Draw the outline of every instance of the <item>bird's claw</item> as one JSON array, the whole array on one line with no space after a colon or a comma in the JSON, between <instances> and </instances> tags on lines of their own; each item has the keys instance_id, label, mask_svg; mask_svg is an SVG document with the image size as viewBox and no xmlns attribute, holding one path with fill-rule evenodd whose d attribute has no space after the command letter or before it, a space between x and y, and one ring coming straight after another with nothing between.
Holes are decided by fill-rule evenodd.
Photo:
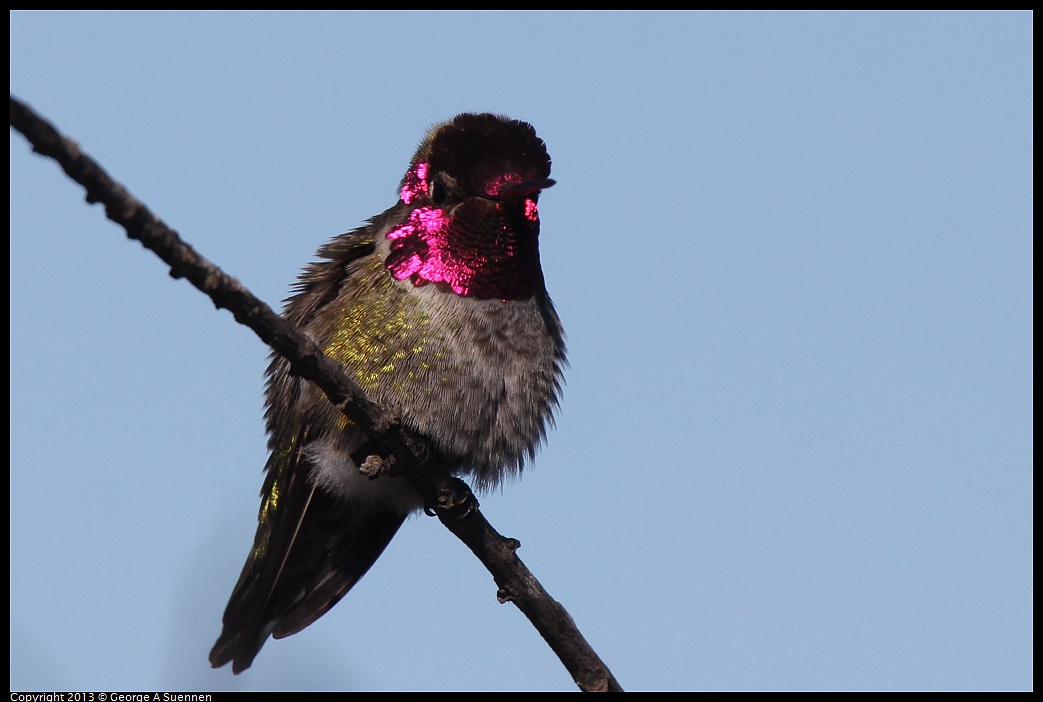
<instances>
[{"instance_id":1,"label":"bird's claw","mask_svg":"<svg viewBox=\"0 0 1043 702\"><path fill-rule=\"evenodd\" d=\"M465 482L453 477L449 483L439 489L436 504L424 506L424 511L429 516L446 515L454 519L463 519L469 516L479 508L479 502Z\"/></svg>"}]
</instances>

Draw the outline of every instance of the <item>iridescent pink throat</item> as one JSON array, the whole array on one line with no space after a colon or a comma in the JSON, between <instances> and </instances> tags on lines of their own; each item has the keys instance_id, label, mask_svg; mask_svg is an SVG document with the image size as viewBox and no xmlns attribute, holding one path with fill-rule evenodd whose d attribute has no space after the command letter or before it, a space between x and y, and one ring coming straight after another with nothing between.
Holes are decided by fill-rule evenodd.
<instances>
[{"instance_id":1,"label":"iridescent pink throat","mask_svg":"<svg viewBox=\"0 0 1043 702\"><path fill-rule=\"evenodd\" d=\"M524 199L524 205L472 196L451 210L451 214L434 206L420 206L413 210L405 223L388 232L387 237L391 242L391 252L384 263L395 279L409 279L416 286L437 282L446 285L457 295L482 299L520 300L534 295L539 278L538 244L539 220L536 204L532 199ZM428 163L420 162L407 175L401 191L401 201L409 204L427 194ZM521 180L509 177L498 179L488 187L499 189L503 184ZM509 219L507 208L518 207L518 216Z\"/></svg>"}]
</instances>

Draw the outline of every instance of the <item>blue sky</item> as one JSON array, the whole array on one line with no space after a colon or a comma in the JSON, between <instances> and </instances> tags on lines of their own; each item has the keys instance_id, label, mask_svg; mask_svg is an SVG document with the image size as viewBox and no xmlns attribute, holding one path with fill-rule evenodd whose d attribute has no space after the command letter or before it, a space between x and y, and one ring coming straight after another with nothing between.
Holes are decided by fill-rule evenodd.
<instances>
[{"instance_id":1,"label":"blue sky","mask_svg":"<svg viewBox=\"0 0 1043 702\"><path fill-rule=\"evenodd\" d=\"M1032 685L1032 16L1026 13L600 14L482 13L89 14L11 13L11 91L58 125L205 255L275 306L320 244L391 205L413 150L428 126L462 111L495 111L532 122L549 147L557 186L541 198L542 256L547 282L567 331L571 365L557 426L530 472L481 502L492 524L523 543L519 554L575 620L626 689L1030 689ZM260 399L266 348L83 201L82 191L11 133L11 688L23 690L574 689L571 679L517 609L497 604L492 579L464 547L430 517L410 520L371 572L334 610L299 635L266 645L250 670L237 677L206 664L225 604L251 543L266 452Z\"/></svg>"}]
</instances>

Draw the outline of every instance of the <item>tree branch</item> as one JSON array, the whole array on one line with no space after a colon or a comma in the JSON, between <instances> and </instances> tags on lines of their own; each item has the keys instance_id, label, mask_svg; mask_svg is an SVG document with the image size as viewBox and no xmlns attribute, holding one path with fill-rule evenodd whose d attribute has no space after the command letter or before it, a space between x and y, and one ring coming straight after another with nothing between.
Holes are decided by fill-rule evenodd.
<instances>
[{"instance_id":1,"label":"tree branch","mask_svg":"<svg viewBox=\"0 0 1043 702\"><path fill-rule=\"evenodd\" d=\"M230 310L237 321L253 330L259 338L291 363L292 372L316 384L342 413L367 432L371 442L386 451L385 459L392 459L396 469L412 482L441 522L471 549L495 578L500 602L513 601L546 640L583 691L623 691L613 675L582 636L567 611L547 593L515 553L520 543L497 534L478 509L478 503L467 485L439 468L438 451L424 438L406 429L393 414L371 401L357 384L305 334L280 316L242 285L192 248L67 137L11 95L10 124L27 138L35 152L55 160L71 178L85 188L88 203L103 203L107 217L124 228L129 238L136 239L167 263L173 278L185 278L212 299L216 307Z\"/></svg>"}]
</instances>

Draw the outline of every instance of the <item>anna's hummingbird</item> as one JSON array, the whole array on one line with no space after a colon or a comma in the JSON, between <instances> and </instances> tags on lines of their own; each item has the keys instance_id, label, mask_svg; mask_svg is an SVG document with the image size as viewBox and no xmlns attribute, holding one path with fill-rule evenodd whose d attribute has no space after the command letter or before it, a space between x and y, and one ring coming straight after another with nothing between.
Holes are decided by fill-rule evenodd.
<instances>
[{"instance_id":1,"label":"anna's hummingbird","mask_svg":"<svg viewBox=\"0 0 1043 702\"><path fill-rule=\"evenodd\" d=\"M462 114L429 130L401 182L398 202L364 226L335 238L318 250L319 260L304 268L283 315L306 331L369 395L435 444L442 465L458 475L471 476L478 488L491 488L519 470L540 444L557 403L565 357L562 327L546 290L538 250L540 191L552 185L549 154L530 124L490 114ZM209 656L214 668L231 662L236 674L249 667L269 635L280 638L299 632L335 605L373 565L408 515L423 506L421 498L405 478L386 475L371 481L357 467L366 457L366 437L326 400L317 387L290 374L288 362L276 356L267 370L266 419L270 452L254 544L224 613L222 632Z\"/></svg>"}]
</instances>

